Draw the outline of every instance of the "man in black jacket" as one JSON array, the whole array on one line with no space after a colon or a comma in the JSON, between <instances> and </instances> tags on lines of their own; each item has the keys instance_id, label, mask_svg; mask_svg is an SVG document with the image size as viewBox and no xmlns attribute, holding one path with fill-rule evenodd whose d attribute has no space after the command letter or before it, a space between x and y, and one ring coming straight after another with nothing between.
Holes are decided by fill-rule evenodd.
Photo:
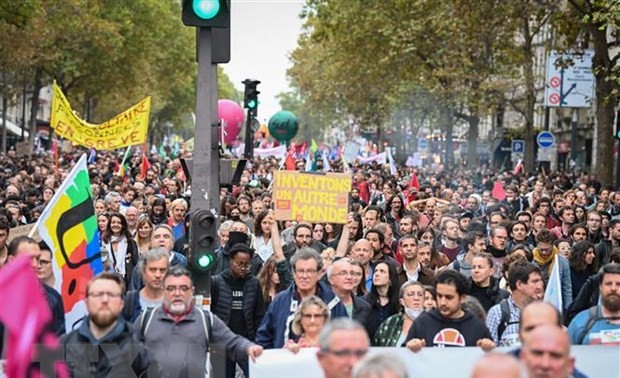
<instances>
[{"instance_id":1,"label":"man in black jacket","mask_svg":"<svg viewBox=\"0 0 620 378\"><path fill-rule=\"evenodd\" d=\"M115 273L104 272L92 279L86 289L86 303L88 314L79 329L74 330L61 339L64 346L64 358L73 377L109 377L113 376L124 377L132 376L147 377L161 377L163 373L155 359L151 360L146 349L139 339L135 329L120 316L123 306L124 283L122 278Z\"/></svg>"},{"instance_id":2,"label":"man in black jacket","mask_svg":"<svg viewBox=\"0 0 620 378\"><path fill-rule=\"evenodd\" d=\"M484 323L470 313L462 309L462 304L467 296L467 285L465 277L453 270L444 270L436 276L435 285L437 304L437 308L424 313L417 318L410 329L405 342L406 347L416 353L426 346L443 347L454 347L479 346L486 351L493 349L495 345L491 338L491 334Z\"/></svg>"},{"instance_id":3,"label":"man in black jacket","mask_svg":"<svg viewBox=\"0 0 620 378\"><path fill-rule=\"evenodd\" d=\"M220 274L213 277L211 291L212 296L211 306L212 312L220 318L235 334L240 335L249 340L254 340L257 329L265 313L265 305L258 279L250 273L251 261L255 251L243 243L233 245L230 251L230 268ZM235 378L236 362L227 358L226 365L226 378ZM246 377L248 376L249 368L247 358L240 365Z\"/></svg>"}]
</instances>

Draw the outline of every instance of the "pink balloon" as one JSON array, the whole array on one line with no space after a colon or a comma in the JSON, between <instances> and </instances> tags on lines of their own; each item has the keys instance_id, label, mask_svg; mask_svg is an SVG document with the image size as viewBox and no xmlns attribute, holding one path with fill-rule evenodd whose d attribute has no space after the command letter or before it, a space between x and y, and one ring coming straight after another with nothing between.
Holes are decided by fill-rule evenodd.
<instances>
[{"instance_id":1,"label":"pink balloon","mask_svg":"<svg viewBox=\"0 0 620 378\"><path fill-rule=\"evenodd\" d=\"M218 119L222 121L225 126L225 132L224 141L226 145L232 145L243 128L245 116L244 112L241 106L235 102L227 99L220 99L218 102ZM221 135L221 130L219 130L219 135Z\"/></svg>"}]
</instances>

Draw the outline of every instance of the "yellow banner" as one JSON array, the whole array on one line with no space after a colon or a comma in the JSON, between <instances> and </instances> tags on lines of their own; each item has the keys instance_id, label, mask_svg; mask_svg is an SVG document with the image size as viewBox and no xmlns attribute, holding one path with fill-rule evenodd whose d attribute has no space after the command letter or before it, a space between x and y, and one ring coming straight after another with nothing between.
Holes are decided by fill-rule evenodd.
<instances>
[{"instance_id":1,"label":"yellow banner","mask_svg":"<svg viewBox=\"0 0 620 378\"><path fill-rule=\"evenodd\" d=\"M150 96L130 108L102 124L89 124L75 115L68 101L54 81L53 90L53 99L50 125L58 135L69 140L75 144L99 150L112 150L146 142L150 110Z\"/></svg>"},{"instance_id":2,"label":"yellow banner","mask_svg":"<svg viewBox=\"0 0 620 378\"><path fill-rule=\"evenodd\" d=\"M292 220L316 223L334 223L338 224L345 223L348 209L348 198L351 187L351 175L343 173L328 173L324 175L306 173L295 171L284 171L280 170L275 172L274 183L274 196L275 216L276 220Z\"/></svg>"}]
</instances>

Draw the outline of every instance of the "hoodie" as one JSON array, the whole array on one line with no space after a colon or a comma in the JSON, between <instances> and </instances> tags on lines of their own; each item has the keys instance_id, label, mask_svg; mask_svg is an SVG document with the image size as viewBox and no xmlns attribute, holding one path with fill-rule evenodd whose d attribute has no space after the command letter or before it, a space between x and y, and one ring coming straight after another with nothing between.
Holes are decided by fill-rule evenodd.
<instances>
[{"instance_id":1,"label":"hoodie","mask_svg":"<svg viewBox=\"0 0 620 378\"><path fill-rule=\"evenodd\" d=\"M485 338L492 339L492 337L484 322L474 316L469 312L465 311L464 316L458 319L451 319L443 317L438 309L433 309L420 315L413 324L408 333L405 343L412 339L424 339L426 343L426 347L454 347L477 346L477 341Z\"/></svg>"}]
</instances>

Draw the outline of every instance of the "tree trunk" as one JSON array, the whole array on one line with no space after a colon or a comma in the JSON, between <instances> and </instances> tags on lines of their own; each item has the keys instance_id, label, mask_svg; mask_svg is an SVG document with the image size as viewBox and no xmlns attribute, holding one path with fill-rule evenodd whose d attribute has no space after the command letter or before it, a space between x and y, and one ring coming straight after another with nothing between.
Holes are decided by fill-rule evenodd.
<instances>
[{"instance_id":1,"label":"tree trunk","mask_svg":"<svg viewBox=\"0 0 620 378\"><path fill-rule=\"evenodd\" d=\"M524 166L525 173L532 173L535 169L535 160L536 158L534 153L535 149L534 142L534 115L536 99L536 92L534 76L534 66L532 46L532 41L533 37L530 31L529 17L522 17L523 27L522 31L524 40L523 44L524 64L523 68L525 79L525 90L526 102L524 115L525 117L525 127Z\"/></svg>"},{"instance_id":2,"label":"tree trunk","mask_svg":"<svg viewBox=\"0 0 620 378\"><path fill-rule=\"evenodd\" d=\"M606 28L600 28L599 25L591 25L591 30L594 46L593 69L595 73L596 83L596 114L598 133L598 141L597 146L595 172L599 181L605 185L609 185L613 184L614 176L614 165L613 160L614 152L613 148L615 140L613 137L614 107L615 102L612 96L616 86L612 78L609 77L612 70L607 44Z\"/></svg>"},{"instance_id":3,"label":"tree trunk","mask_svg":"<svg viewBox=\"0 0 620 378\"><path fill-rule=\"evenodd\" d=\"M477 167L479 164L479 156L477 150L477 143L479 136L479 125L480 119L478 115L468 116L469 129L468 138L468 146L467 167L471 169Z\"/></svg>"},{"instance_id":4,"label":"tree trunk","mask_svg":"<svg viewBox=\"0 0 620 378\"><path fill-rule=\"evenodd\" d=\"M445 142L445 165L444 163L446 169L450 169L454 167L453 137L452 137L454 125L454 117L451 110L449 110L445 113L447 114L446 119L446 126L445 131L446 129Z\"/></svg>"},{"instance_id":5,"label":"tree trunk","mask_svg":"<svg viewBox=\"0 0 620 378\"><path fill-rule=\"evenodd\" d=\"M33 83L32 103L31 103L29 127L29 138L28 153L32 154L33 150L35 134L36 134L36 125L37 115L39 107L39 94L42 87L42 71L40 68L36 68Z\"/></svg>"}]
</instances>

